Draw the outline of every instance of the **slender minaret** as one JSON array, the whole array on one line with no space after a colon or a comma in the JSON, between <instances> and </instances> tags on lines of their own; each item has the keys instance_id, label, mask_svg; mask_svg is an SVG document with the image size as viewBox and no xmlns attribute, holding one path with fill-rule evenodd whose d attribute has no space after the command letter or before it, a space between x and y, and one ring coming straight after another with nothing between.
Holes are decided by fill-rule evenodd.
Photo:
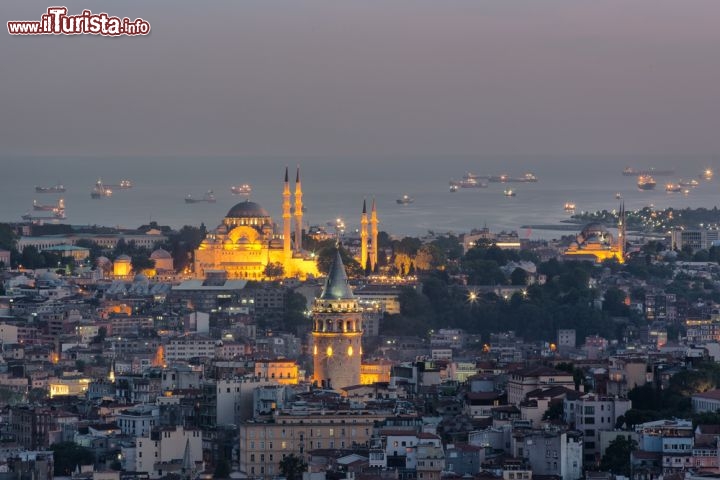
<instances>
[{"instance_id":1,"label":"slender minaret","mask_svg":"<svg viewBox=\"0 0 720 480\"><path fill-rule=\"evenodd\" d=\"M302 250L302 219L303 215L302 192L301 186L299 165L298 164L295 185L295 204L294 206L295 210L294 214L295 218L295 251L299 254Z\"/></svg>"},{"instance_id":2,"label":"slender minaret","mask_svg":"<svg viewBox=\"0 0 720 480\"><path fill-rule=\"evenodd\" d=\"M376 206L375 199L373 199L371 209L370 225L371 229L370 235L371 235L370 259L371 269L373 272L375 271L378 259L378 223Z\"/></svg>"},{"instance_id":3,"label":"slender minaret","mask_svg":"<svg viewBox=\"0 0 720 480\"><path fill-rule=\"evenodd\" d=\"M282 212L283 222L283 244L284 264L285 272L289 272L292 255L291 244L291 204L290 199L291 195L290 190L288 174L288 167L286 167L284 183Z\"/></svg>"},{"instance_id":4,"label":"slender minaret","mask_svg":"<svg viewBox=\"0 0 720 480\"><path fill-rule=\"evenodd\" d=\"M620 263L624 263L624 258L626 238L626 231L625 210L624 203L625 202L621 203L618 218L618 260Z\"/></svg>"},{"instance_id":5,"label":"slender minaret","mask_svg":"<svg viewBox=\"0 0 720 480\"><path fill-rule=\"evenodd\" d=\"M361 219L361 228L360 232L361 240L361 256L360 260L361 266L364 270L366 268L368 259L368 220L366 208L366 202L364 199L363 204Z\"/></svg>"}]
</instances>

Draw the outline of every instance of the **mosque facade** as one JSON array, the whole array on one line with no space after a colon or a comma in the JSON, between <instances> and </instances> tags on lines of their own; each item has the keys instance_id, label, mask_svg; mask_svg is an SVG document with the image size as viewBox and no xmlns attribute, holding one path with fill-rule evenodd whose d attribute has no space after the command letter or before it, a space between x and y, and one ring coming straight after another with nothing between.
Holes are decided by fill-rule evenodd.
<instances>
[{"instance_id":1,"label":"mosque facade","mask_svg":"<svg viewBox=\"0 0 720 480\"><path fill-rule=\"evenodd\" d=\"M571 260L587 260L599 263L609 259L615 259L620 263L624 263L625 257L626 228L625 221L625 208L622 204L619 211L617 229L618 233L616 238L609 232L605 226L595 222L586 225L580 233L564 252L564 258Z\"/></svg>"},{"instance_id":2,"label":"mosque facade","mask_svg":"<svg viewBox=\"0 0 720 480\"><path fill-rule=\"evenodd\" d=\"M318 276L316 259L302 248L303 203L299 167L297 173L295 185L294 214L291 210L291 194L287 168L286 167L283 193L281 234L269 213L257 203L246 200L235 205L230 209L220 225L206 236L194 253L194 272L197 277L204 278L209 270L225 270L229 278L237 278L251 280L267 280L281 276L287 278L294 277L305 279L310 276ZM267 267L271 264L282 266L282 275L268 275ZM294 240L292 236L292 228L293 216L295 221Z\"/></svg>"}]
</instances>

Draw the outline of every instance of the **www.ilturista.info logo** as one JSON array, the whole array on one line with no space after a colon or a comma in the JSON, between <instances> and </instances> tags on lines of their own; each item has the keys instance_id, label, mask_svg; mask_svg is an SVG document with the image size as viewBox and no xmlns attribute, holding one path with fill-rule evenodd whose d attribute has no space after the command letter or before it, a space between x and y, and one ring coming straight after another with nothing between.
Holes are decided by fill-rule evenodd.
<instances>
[{"instance_id":1,"label":"www.ilturista.info logo","mask_svg":"<svg viewBox=\"0 0 720 480\"><path fill-rule=\"evenodd\" d=\"M67 15L67 7L48 7L47 13L43 14L40 21L7 21L8 31L11 35L69 35L88 34L109 36L136 35L146 35L150 33L150 23L140 18L133 20L111 16L106 13L93 14L90 10L84 10L80 15Z\"/></svg>"}]
</instances>

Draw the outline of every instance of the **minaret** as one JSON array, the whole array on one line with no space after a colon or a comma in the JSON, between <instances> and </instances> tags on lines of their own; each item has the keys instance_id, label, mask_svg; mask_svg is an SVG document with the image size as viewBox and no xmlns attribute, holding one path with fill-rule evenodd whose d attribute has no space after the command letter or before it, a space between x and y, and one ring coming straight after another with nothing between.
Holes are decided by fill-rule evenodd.
<instances>
[{"instance_id":1,"label":"minaret","mask_svg":"<svg viewBox=\"0 0 720 480\"><path fill-rule=\"evenodd\" d=\"M314 371L313 378L320 387L337 389L360 384L360 372L362 349L362 313L349 285L338 247L334 261L329 271L321 296L314 301L312 317L313 321L313 363Z\"/></svg>"},{"instance_id":2,"label":"minaret","mask_svg":"<svg viewBox=\"0 0 720 480\"><path fill-rule=\"evenodd\" d=\"M618 261L622 264L624 261L625 248L626 238L626 225L625 212L624 201L620 206L618 218Z\"/></svg>"},{"instance_id":3,"label":"minaret","mask_svg":"<svg viewBox=\"0 0 720 480\"><path fill-rule=\"evenodd\" d=\"M361 240L361 266L364 270L366 268L368 260L368 221L366 207L366 202L364 199L361 220L361 228L360 232Z\"/></svg>"},{"instance_id":4,"label":"minaret","mask_svg":"<svg viewBox=\"0 0 720 480\"><path fill-rule=\"evenodd\" d=\"M295 210L294 214L295 218L295 251L299 254L302 250L302 220L303 214L302 193L300 177L300 171L298 165L295 184L295 204L294 206Z\"/></svg>"},{"instance_id":5,"label":"minaret","mask_svg":"<svg viewBox=\"0 0 720 480\"><path fill-rule=\"evenodd\" d=\"M291 197L289 182L288 171L288 167L286 167L284 183L282 211L283 223L283 240L284 268L286 273L289 273L292 255L291 246L291 208L290 195Z\"/></svg>"},{"instance_id":6,"label":"minaret","mask_svg":"<svg viewBox=\"0 0 720 480\"><path fill-rule=\"evenodd\" d=\"M373 199L371 209L371 213L370 222L371 230L370 234L371 236L370 259L371 269L373 272L375 271L378 259L378 223L375 199Z\"/></svg>"}]
</instances>

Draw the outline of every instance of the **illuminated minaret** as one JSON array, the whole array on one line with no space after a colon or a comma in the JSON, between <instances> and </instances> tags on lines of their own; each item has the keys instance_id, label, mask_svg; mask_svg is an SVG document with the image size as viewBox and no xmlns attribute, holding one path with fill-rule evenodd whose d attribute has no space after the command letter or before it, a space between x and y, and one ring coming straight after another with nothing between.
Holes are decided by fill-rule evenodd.
<instances>
[{"instance_id":1,"label":"illuminated minaret","mask_svg":"<svg viewBox=\"0 0 720 480\"><path fill-rule=\"evenodd\" d=\"M366 268L368 259L368 221L366 207L366 202L364 199L361 220L361 228L360 232L361 242L361 256L360 260L361 266L364 270Z\"/></svg>"},{"instance_id":2,"label":"illuminated minaret","mask_svg":"<svg viewBox=\"0 0 720 480\"><path fill-rule=\"evenodd\" d=\"M623 264L624 258L626 238L626 225L625 212L624 201L620 207L618 218L618 246L617 244L618 252L618 261Z\"/></svg>"},{"instance_id":3,"label":"illuminated minaret","mask_svg":"<svg viewBox=\"0 0 720 480\"><path fill-rule=\"evenodd\" d=\"M370 263L371 271L375 271L378 259L378 221L377 217L376 204L373 198L371 209L370 226L371 226L370 239L371 243L370 250Z\"/></svg>"},{"instance_id":4,"label":"illuminated minaret","mask_svg":"<svg viewBox=\"0 0 720 480\"><path fill-rule=\"evenodd\" d=\"M295 220L295 251L299 253L302 251L302 220L303 214L302 193L300 177L300 171L298 165L297 170L295 186L295 202L294 206L295 210L294 212Z\"/></svg>"},{"instance_id":5,"label":"illuminated minaret","mask_svg":"<svg viewBox=\"0 0 720 480\"><path fill-rule=\"evenodd\" d=\"M291 242L291 204L290 199L291 195L290 190L288 174L288 167L286 167L284 184L282 212L283 222L283 243L284 263L285 273L289 273L289 269L292 257Z\"/></svg>"},{"instance_id":6,"label":"illuminated minaret","mask_svg":"<svg viewBox=\"0 0 720 480\"><path fill-rule=\"evenodd\" d=\"M337 389L360 384L360 373L362 349L362 313L356 297L352 293L341 257L338 250L329 272L321 295L315 300L312 313L313 323L313 378L320 387Z\"/></svg>"}]
</instances>

